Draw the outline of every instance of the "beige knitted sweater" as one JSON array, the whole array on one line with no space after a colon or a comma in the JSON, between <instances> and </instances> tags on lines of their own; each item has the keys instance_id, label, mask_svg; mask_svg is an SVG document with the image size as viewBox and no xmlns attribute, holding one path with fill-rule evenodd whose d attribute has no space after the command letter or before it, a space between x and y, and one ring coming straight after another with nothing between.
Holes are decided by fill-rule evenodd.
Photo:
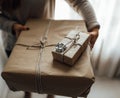
<instances>
[{"instance_id":1,"label":"beige knitted sweater","mask_svg":"<svg viewBox=\"0 0 120 98\"><path fill-rule=\"evenodd\" d=\"M12 27L14 23L19 23L24 25L28 19L29 18L37 18L46 19L50 19L54 18L55 6L55 0L21 0L21 5L17 10L13 10L12 14L11 14L8 12L2 11L4 12L0 13L0 29L2 29L8 32L8 36L9 35L7 40L8 44L7 48L11 50L14 44L12 43L14 43L16 39L14 35L12 35ZM86 23L86 24L88 31L90 31L95 27L99 27L99 25L97 21L92 7L88 0L65 0L74 10L80 14L81 12L82 14L82 15Z\"/></svg>"}]
</instances>

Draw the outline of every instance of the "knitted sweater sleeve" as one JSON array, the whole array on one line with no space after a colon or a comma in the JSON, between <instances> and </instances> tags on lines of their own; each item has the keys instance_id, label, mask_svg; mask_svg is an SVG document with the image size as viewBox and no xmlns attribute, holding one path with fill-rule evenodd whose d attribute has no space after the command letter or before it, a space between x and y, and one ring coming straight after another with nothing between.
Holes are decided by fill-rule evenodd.
<instances>
[{"instance_id":1,"label":"knitted sweater sleeve","mask_svg":"<svg viewBox=\"0 0 120 98\"><path fill-rule=\"evenodd\" d=\"M64 0L77 12L79 13L77 14L81 14L82 12L82 15L86 23L86 24L88 31L90 31L94 28L96 27L99 28L100 27L99 23L98 23L96 18L95 13L89 1L87 0Z\"/></svg>"},{"instance_id":2,"label":"knitted sweater sleeve","mask_svg":"<svg viewBox=\"0 0 120 98\"><path fill-rule=\"evenodd\" d=\"M12 32L12 27L15 22L16 24L16 22L11 20L1 13L0 14L0 29L4 30L8 32Z\"/></svg>"}]
</instances>

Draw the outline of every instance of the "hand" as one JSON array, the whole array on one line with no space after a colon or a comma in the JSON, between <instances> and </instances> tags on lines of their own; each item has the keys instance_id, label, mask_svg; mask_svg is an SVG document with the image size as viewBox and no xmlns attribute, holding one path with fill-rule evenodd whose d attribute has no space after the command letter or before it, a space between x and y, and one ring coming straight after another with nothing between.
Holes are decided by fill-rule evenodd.
<instances>
[{"instance_id":1,"label":"hand","mask_svg":"<svg viewBox=\"0 0 120 98\"><path fill-rule=\"evenodd\" d=\"M91 50L93 48L96 41L98 37L99 33L99 29L98 28L94 28L90 33L91 39L90 40L90 44Z\"/></svg>"},{"instance_id":2,"label":"hand","mask_svg":"<svg viewBox=\"0 0 120 98\"><path fill-rule=\"evenodd\" d=\"M13 34L14 32L17 38L18 38L21 32L21 31L25 31L30 29L29 28L20 24L15 23L13 26Z\"/></svg>"}]
</instances>

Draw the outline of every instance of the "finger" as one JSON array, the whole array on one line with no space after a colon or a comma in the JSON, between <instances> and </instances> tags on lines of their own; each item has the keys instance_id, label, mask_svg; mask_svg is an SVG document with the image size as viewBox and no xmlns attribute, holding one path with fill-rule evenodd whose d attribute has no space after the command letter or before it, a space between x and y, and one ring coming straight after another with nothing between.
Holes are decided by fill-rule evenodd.
<instances>
[{"instance_id":1,"label":"finger","mask_svg":"<svg viewBox=\"0 0 120 98\"><path fill-rule=\"evenodd\" d=\"M18 38L22 30L23 29L18 29L14 32L16 33L16 38Z\"/></svg>"},{"instance_id":2,"label":"finger","mask_svg":"<svg viewBox=\"0 0 120 98\"><path fill-rule=\"evenodd\" d=\"M96 43L97 38L95 35L90 41L92 47L94 47L95 41Z\"/></svg>"},{"instance_id":3,"label":"finger","mask_svg":"<svg viewBox=\"0 0 120 98\"><path fill-rule=\"evenodd\" d=\"M21 33L17 31L16 34L16 38L18 38L20 34Z\"/></svg>"},{"instance_id":4,"label":"finger","mask_svg":"<svg viewBox=\"0 0 120 98\"><path fill-rule=\"evenodd\" d=\"M21 27L22 31L26 31L30 29L29 27L23 26L22 25L22 29Z\"/></svg>"},{"instance_id":5,"label":"finger","mask_svg":"<svg viewBox=\"0 0 120 98\"><path fill-rule=\"evenodd\" d=\"M89 43L88 46L89 44L91 51L93 47L93 46L89 41Z\"/></svg>"}]
</instances>

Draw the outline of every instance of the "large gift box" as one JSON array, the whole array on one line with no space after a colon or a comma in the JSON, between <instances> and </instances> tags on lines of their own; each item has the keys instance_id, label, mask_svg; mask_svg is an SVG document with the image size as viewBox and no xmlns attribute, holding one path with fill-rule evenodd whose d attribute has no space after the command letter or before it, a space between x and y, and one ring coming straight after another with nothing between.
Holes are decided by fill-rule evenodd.
<instances>
[{"instance_id":1,"label":"large gift box","mask_svg":"<svg viewBox=\"0 0 120 98\"><path fill-rule=\"evenodd\" d=\"M42 93L59 95L68 96L74 97L79 96L83 97L88 95L89 92L91 87L94 82L94 76L90 60L90 50L89 45L79 59L75 64L73 67L65 66L65 64L58 62L53 60L52 51L57 43L61 41L70 31L76 29L74 28L79 27L79 30L81 30L81 32L87 32L84 21L82 20L40 20L34 19L36 20L29 20L27 24L26 24L30 29L29 31L25 31L21 33L20 37L18 39L10 57L2 73L2 76L11 90L16 91L24 91Z\"/></svg>"}]
</instances>

